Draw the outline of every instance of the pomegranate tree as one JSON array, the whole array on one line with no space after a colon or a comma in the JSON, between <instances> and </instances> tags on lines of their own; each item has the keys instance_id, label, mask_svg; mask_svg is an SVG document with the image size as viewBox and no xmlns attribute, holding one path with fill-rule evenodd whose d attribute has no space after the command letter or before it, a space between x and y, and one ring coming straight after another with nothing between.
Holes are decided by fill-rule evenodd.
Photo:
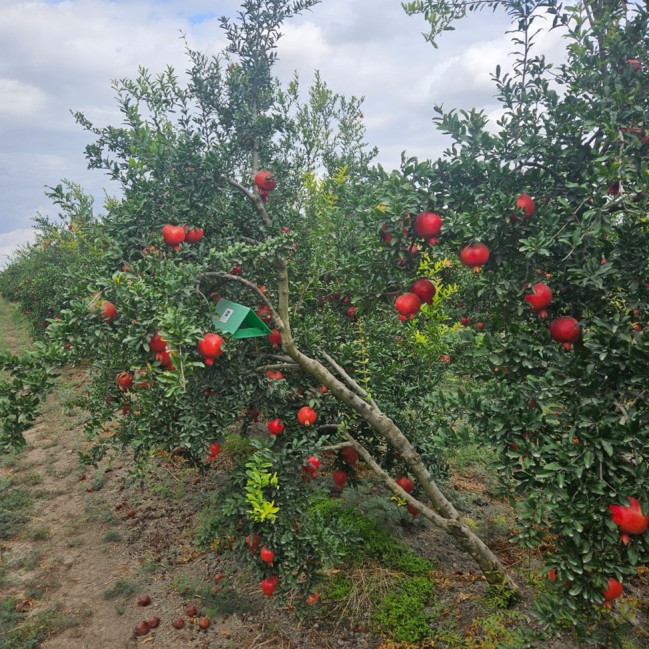
<instances>
[{"instance_id":1,"label":"pomegranate tree","mask_svg":"<svg viewBox=\"0 0 649 649\"><path fill-rule=\"evenodd\" d=\"M401 170L387 173L363 146L358 102L344 102L318 85L305 105L271 81L269 62L231 21L222 23L233 55L230 68L190 51L189 86L166 76L156 85L133 82L117 84L126 121L120 129L91 127L99 141L88 150L91 166L110 171L122 185L123 197L108 204L101 231L107 248L79 276L60 321L50 325L52 346L72 343L70 359L92 358L91 429L102 443L105 422L113 426L115 443L150 450L159 448L212 469L210 442L218 443L234 467L204 542L222 538L256 571L267 592L313 591L319 570L343 553L344 527L312 514L311 497L343 465L352 485L370 476L392 494L405 515L431 521L470 554L491 583L515 593L517 584L436 482L441 460L457 445L457 421L466 422L467 437L496 451L500 478L518 513L517 541L541 549L558 577L547 585L556 603L543 608L546 618L561 610L571 624L599 609L613 580L625 584L636 578L636 566L649 561L646 534L631 534L626 545L608 507L635 497L646 512L649 408L644 390L649 352L643 329L647 319L649 229L643 135L630 131L647 104L646 66L634 71L626 56L645 58L646 17L640 8L627 27L589 7L590 19L607 21L602 42L574 28L565 66L550 73L542 60L532 56L529 8L511 5L521 51L513 75L495 77L504 112L497 128L487 128L483 115L438 112L437 123L451 138L450 155L427 163L405 158ZM261 311L274 337L232 335L210 295ZM552 288L550 329L536 317L542 297L522 300L521 287L545 279ZM160 231L171 223L199 223L205 232L199 246L182 245L179 231L161 247ZM123 393L115 384L115 373L147 367L147 388ZM114 304L119 315L110 326L88 308L88 288ZM534 199L540 218L509 219L524 187ZM336 126L323 132L298 117L322 109ZM258 41L275 47L278 25L257 20ZM253 435L248 428L279 419L286 425L281 435ZM445 225L432 236L428 216L417 227L409 215L432 211ZM161 147L150 115L183 145ZM414 289L423 277L436 287L435 308L421 308L432 296ZM277 548L272 574L253 547ZM255 181L260 169L273 170L275 189ZM167 342L161 353L149 347L154 330ZM564 9L556 20L577 21L579 8ZM179 124L176 117L190 106L193 120ZM293 553L280 556L281 539L289 539ZM330 525L336 533L317 536L318 525ZM230 97L248 97L247 106L230 105ZM550 82L559 81L565 94L556 95ZM433 22L449 13L430 11ZM553 339L572 348L568 355ZM294 12L282 3L284 18Z\"/></svg>"}]
</instances>

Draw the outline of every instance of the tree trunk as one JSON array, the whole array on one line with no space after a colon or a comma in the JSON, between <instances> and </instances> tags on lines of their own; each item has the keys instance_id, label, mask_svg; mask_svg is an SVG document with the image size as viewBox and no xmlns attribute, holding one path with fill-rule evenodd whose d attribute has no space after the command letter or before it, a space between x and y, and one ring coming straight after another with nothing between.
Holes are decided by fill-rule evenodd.
<instances>
[{"instance_id":1,"label":"tree trunk","mask_svg":"<svg viewBox=\"0 0 649 649\"><path fill-rule=\"evenodd\" d=\"M518 598L519 589L502 564L485 544L462 520L452 504L444 495L430 475L420 455L397 425L379 408L347 373L330 359L341 378L337 378L330 370L317 360L307 356L297 349L291 334L288 311L289 284L287 267L283 259L277 259L277 267L279 278L279 314L274 313L274 319L282 336L283 351L306 372L324 384L333 395L359 415L401 455L432 505L428 507L405 492L374 460L364 447L348 436L348 444L356 449L370 467L390 489L420 511L426 518L453 537L460 547L474 558L489 583L508 590L511 598Z\"/></svg>"}]
</instances>

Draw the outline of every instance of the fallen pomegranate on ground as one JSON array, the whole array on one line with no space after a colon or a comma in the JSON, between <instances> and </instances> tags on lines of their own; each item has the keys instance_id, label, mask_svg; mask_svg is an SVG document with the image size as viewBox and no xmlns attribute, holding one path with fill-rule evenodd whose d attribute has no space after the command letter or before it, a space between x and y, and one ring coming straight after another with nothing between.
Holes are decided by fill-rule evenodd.
<instances>
[{"instance_id":1,"label":"fallen pomegranate on ground","mask_svg":"<svg viewBox=\"0 0 649 649\"><path fill-rule=\"evenodd\" d=\"M150 626L148 621L140 621L136 626L134 632L134 636L143 636L147 634L150 630Z\"/></svg>"}]
</instances>

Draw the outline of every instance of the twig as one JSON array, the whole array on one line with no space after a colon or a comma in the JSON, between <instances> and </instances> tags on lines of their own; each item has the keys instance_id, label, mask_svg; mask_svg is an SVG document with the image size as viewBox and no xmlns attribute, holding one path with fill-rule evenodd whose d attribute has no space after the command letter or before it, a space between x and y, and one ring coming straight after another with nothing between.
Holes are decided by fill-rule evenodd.
<instances>
[{"instance_id":1,"label":"twig","mask_svg":"<svg viewBox=\"0 0 649 649\"><path fill-rule=\"evenodd\" d=\"M366 400L375 408L378 407L372 398L368 394L344 369L325 352L322 352L322 355L325 359L338 373L352 390L356 392L356 394Z\"/></svg>"},{"instance_id":2,"label":"twig","mask_svg":"<svg viewBox=\"0 0 649 649\"><path fill-rule=\"evenodd\" d=\"M272 221L269 216L261 199L258 195L250 191L233 178L224 174L222 178L231 185L243 193L249 200L253 202L265 225L272 226Z\"/></svg>"},{"instance_id":3,"label":"twig","mask_svg":"<svg viewBox=\"0 0 649 649\"><path fill-rule=\"evenodd\" d=\"M169 473L170 476L179 483L181 482L179 478L178 478L172 473L170 469L164 465L161 466Z\"/></svg>"},{"instance_id":4,"label":"twig","mask_svg":"<svg viewBox=\"0 0 649 649\"><path fill-rule=\"evenodd\" d=\"M393 478L382 469L365 448L360 443L353 439L349 433L344 433L349 443L359 454L376 475L380 477L386 486L388 486L394 493L420 512L432 522L443 530L448 531L450 526L454 521L445 518L416 499L399 486Z\"/></svg>"},{"instance_id":5,"label":"twig","mask_svg":"<svg viewBox=\"0 0 649 649\"><path fill-rule=\"evenodd\" d=\"M196 289L197 291L202 279L209 278L215 278L235 281L244 285L256 293L259 298L261 299L271 312L273 319L278 326L283 328L283 324L281 318L268 298L259 288L255 283L242 277L228 273L216 271L207 271L199 274L196 278Z\"/></svg>"},{"instance_id":6,"label":"twig","mask_svg":"<svg viewBox=\"0 0 649 649\"><path fill-rule=\"evenodd\" d=\"M269 364L256 367L253 373L259 370L284 369L299 369L300 366L296 363L276 363L274 364Z\"/></svg>"},{"instance_id":7,"label":"twig","mask_svg":"<svg viewBox=\"0 0 649 649\"><path fill-rule=\"evenodd\" d=\"M621 412L623 416L623 420L622 420L624 424L628 423L631 419L626 408L621 403L616 400L614 400L614 404L617 410Z\"/></svg>"}]
</instances>

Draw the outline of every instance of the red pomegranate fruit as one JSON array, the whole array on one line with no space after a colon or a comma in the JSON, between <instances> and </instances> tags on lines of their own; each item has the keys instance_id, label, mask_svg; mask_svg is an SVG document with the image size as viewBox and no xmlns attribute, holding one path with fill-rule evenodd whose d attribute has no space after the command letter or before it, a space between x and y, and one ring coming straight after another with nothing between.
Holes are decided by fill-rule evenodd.
<instances>
[{"instance_id":1,"label":"red pomegranate fruit","mask_svg":"<svg viewBox=\"0 0 649 649\"><path fill-rule=\"evenodd\" d=\"M280 333L278 329L273 329L271 333L267 337L273 348L276 348L282 345L282 338Z\"/></svg>"},{"instance_id":2,"label":"red pomegranate fruit","mask_svg":"<svg viewBox=\"0 0 649 649\"><path fill-rule=\"evenodd\" d=\"M126 391L133 387L134 380L133 375L126 371L122 371L116 375L116 381L122 391Z\"/></svg>"},{"instance_id":3,"label":"red pomegranate fruit","mask_svg":"<svg viewBox=\"0 0 649 649\"><path fill-rule=\"evenodd\" d=\"M275 436L282 433L284 431L285 425L279 417L268 422L267 427L271 436Z\"/></svg>"},{"instance_id":4,"label":"red pomegranate fruit","mask_svg":"<svg viewBox=\"0 0 649 649\"><path fill-rule=\"evenodd\" d=\"M537 313L539 319L543 319L547 318L547 308L550 304L552 300L552 290L544 283L540 282L532 285L532 292L525 295L524 298L530 305L531 309Z\"/></svg>"},{"instance_id":5,"label":"red pomegranate fruit","mask_svg":"<svg viewBox=\"0 0 649 649\"><path fill-rule=\"evenodd\" d=\"M102 318L109 322L113 322L117 315L117 313L115 305L109 301L102 301L100 308L100 313Z\"/></svg>"},{"instance_id":6,"label":"red pomegranate fruit","mask_svg":"<svg viewBox=\"0 0 649 649\"><path fill-rule=\"evenodd\" d=\"M460 259L463 265L473 268L474 272L478 272L483 265L486 264L489 258L490 252L488 248L485 244L481 242L473 245L468 245L461 249L460 254Z\"/></svg>"},{"instance_id":7,"label":"red pomegranate fruit","mask_svg":"<svg viewBox=\"0 0 649 649\"><path fill-rule=\"evenodd\" d=\"M549 326L550 334L553 340L562 343L563 347L568 351L571 349L571 345L578 340L582 332L582 328L578 324L577 320L571 317L563 316L553 321Z\"/></svg>"},{"instance_id":8,"label":"red pomegranate fruit","mask_svg":"<svg viewBox=\"0 0 649 649\"><path fill-rule=\"evenodd\" d=\"M421 300L419 296L412 292L408 292L399 296L395 301L395 306L400 315L407 317L412 317L418 312L421 306Z\"/></svg>"},{"instance_id":9,"label":"red pomegranate fruit","mask_svg":"<svg viewBox=\"0 0 649 649\"><path fill-rule=\"evenodd\" d=\"M186 230L185 241L190 244L195 244L203 238L204 234L204 228L193 228Z\"/></svg>"},{"instance_id":10,"label":"red pomegranate fruit","mask_svg":"<svg viewBox=\"0 0 649 649\"><path fill-rule=\"evenodd\" d=\"M297 419L300 424L304 426L310 426L314 424L317 418L317 414L312 408L308 406L304 406L298 411L297 415Z\"/></svg>"},{"instance_id":11,"label":"red pomegranate fruit","mask_svg":"<svg viewBox=\"0 0 649 649\"><path fill-rule=\"evenodd\" d=\"M629 505L627 506L612 504L607 507L612 515L612 521L620 527L621 537L622 542L627 546L630 541L629 535L639 535L644 533L647 529L649 525L649 514L643 515L640 503L633 497L628 497Z\"/></svg>"},{"instance_id":12,"label":"red pomegranate fruit","mask_svg":"<svg viewBox=\"0 0 649 649\"><path fill-rule=\"evenodd\" d=\"M400 476L402 477L397 478L395 482L405 491L410 494L414 487L414 483L411 478L404 476Z\"/></svg>"},{"instance_id":13,"label":"red pomegranate fruit","mask_svg":"<svg viewBox=\"0 0 649 649\"><path fill-rule=\"evenodd\" d=\"M260 557L263 562L272 567L274 558L274 552L265 546L263 546L260 551Z\"/></svg>"},{"instance_id":14,"label":"red pomegranate fruit","mask_svg":"<svg viewBox=\"0 0 649 649\"><path fill-rule=\"evenodd\" d=\"M150 630L150 626L148 621L140 621L136 626L134 632L134 636L143 636L147 634Z\"/></svg>"},{"instance_id":15,"label":"red pomegranate fruit","mask_svg":"<svg viewBox=\"0 0 649 649\"><path fill-rule=\"evenodd\" d=\"M414 228L417 235L422 238L425 239L438 236L441 230L442 224L442 219L438 214L426 211L419 213L415 220Z\"/></svg>"},{"instance_id":16,"label":"red pomegranate fruit","mask_svg":"<svg viewBox=\"0 0 649 649\"><path fill-rule=\"evenodd\" d=\"M342 470L337 470L332 473L332 478L335 485L340 489L346 484L348 480L348 476L346 472Z\"/></svg>"},{"instance_id":17,"label":"red pomegranate fruit","mask_svg":"<svg viewBox=\"0 0 649 649\"><path fill-rule=\"evenodd\" d=\"M205 365L213 365L214 359L219 357L222 353L221 347L225 340L220 335L213 333L206 333L198 342L198 352L204 359Z\"/></svg>"},{"instance_id":18,"label":"red pomegranate fruit","mask_svg":"<svg viewBox=\"0 0 649 649\"><path fill-rule=\"evenodd\" d=\"M423 278L415 281L411 289L411 292L419 297L421 301L427 304L431 304L436 293L436 287L430 279Z\"/></svg>"},{"instance_id":19,"label":"red pomegranate fruit","mask_svg":"<svg viewBox=\"0 0 649 649\"><path fill-rule=\"evenodd\" d=\"M407 511L409 512L413 519L416 519L420 513L420 511L412 505L408 504L407 507Z\"/></svg>"},{"instance_id":20,"label":"red pomegranate fruit","mask_svg":"<svg viewBox=\"0 0 649 649\"><path fill-rule=\"evenodd\" d=\"M608 581L608 588L603 591L604 598L607 602L617 598L622 594L623 590L623 584L614 578L610 577Z\"/></svg>"},{"instance_id":21,"label":"red pomegranate fruit","mask_svg":"<svg viewBox=\"0 0 649 649\"><path fill-rule=\"evenodd\" d=\"M517 198L516 203L516 207L525 211L525 217L530 218L534 213L535 209L535 205L533 200L529 194L525 193L521 193Z\"/></svg>"},{"instance_id":22,"label":"red pomegranate fruit","mask_svg":"<svg viewBox=\"0 0 649 649\"><path fill-rule=\"evenodd\" d=\"M268 170L261 170L254 176L254 182L258 189L261 194L262 191L269 195L266 193L274 190L276 186L276 182L274 176L272 172Z\"/></svg>"},{"instance_id":23,"label":"red pomegranate fruit","mask_svg":"<svg viewBox=\"0 0 649 649\"><path fill-rule=\"evenodd\" d=\"M355 448L350 447L346 447L342 449L341 453L348 464L352 466L357 463L359 459L359 455Z\"/></svg>"},{"instance_id":24,"label":"red pomegranate fruit","mask_svg":"<svg viewBox=\"0 0 649 649\"><path fill-rule=\"evenodd\" d=\"M163 227L161 231L165 244L172 247L176 252L179 248L180 244L185 240L186 234L184 226L168 224Z\"/></svg>"},{"instance_id":25,"label":"red pomegranate fruit","mask_svg":"<svg viewBox=\"0 0 649 649\"><path fill-rule=\"evenodd\" d=\"M269 597L272 596L276 588L278 582L278 578L274 576L262 580L261 584L261 588L264 594Z\"/></svg>"},{"instance_id":26,"label":"red pomegranate fruit","mask_svg":"<svg viewBox=\"0 0 649 649\"><path fill-rule=\"evenodd\" d=\"M152 352L156 353L161 353L166 351L167 343L160 335L159 331L156 331L152 337L149 342L149 347Z\"/></svg>"}]
</instances>

